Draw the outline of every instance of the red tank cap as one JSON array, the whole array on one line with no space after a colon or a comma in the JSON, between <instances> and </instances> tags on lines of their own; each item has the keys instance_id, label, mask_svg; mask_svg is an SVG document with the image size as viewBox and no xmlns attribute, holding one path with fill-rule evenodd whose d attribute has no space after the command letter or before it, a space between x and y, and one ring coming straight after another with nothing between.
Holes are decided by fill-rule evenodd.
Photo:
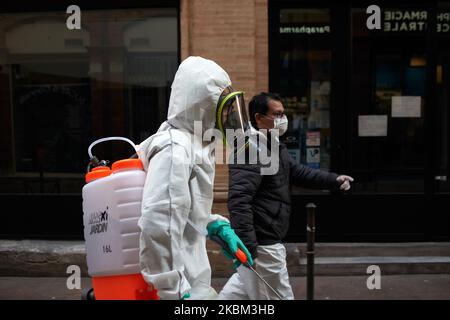
<instances>
[{"instance_id":1,"label":"red tank cap","mask_svg":"<svg viewBox=\"0 0 450 320\"><path fill-rule=\"evenodd\" d=\"M85 175L85 179L86 183L89 183L90 182L110 175L112 172L109 167L105 166L100 166L94 168L88 173Z\"/></svg>"},{"instance_id":2,"label":"red tank cap","mask_svg":"<svg viewBox=\"0 0 450 320\"><path fill-rule=\"evenodd\" d=\"M128 169L132 169L143 170L143 166L142 162L138 159L125 159L123 160L119 160L113 163L112 166L112 171L115 172L119 170Z\"/></svg>"}]
</instances>

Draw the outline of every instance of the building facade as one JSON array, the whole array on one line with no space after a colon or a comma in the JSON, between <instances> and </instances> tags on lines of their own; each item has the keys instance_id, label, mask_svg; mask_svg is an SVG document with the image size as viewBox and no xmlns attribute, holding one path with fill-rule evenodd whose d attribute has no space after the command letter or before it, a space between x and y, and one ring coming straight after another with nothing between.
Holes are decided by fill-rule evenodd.
<instances>
[{"instance_id":1,"label":"building facade","mask_svg":"<svg viewBox=\"0 0 450 320\"><path fill-rule=\"evenodd\" d=\"M179 63L192 54L216 60L229 74L235 88L245 91L247 100L260 91L273 91L281 95L289 120L289 131L282 137L292 156L300 163L313 167L353 175L356 181L350 193L344 194L292 187L293 212L287 241L303 241L305 232L305 205L312 201L318 206L317 219L319 241L437 241L450 239L450 219L445 211L450 204L448 137L450 78L450 1L378 1L380 28L370 29L366 23L373 14L366 11L372 3L365 1L274 1L270 0L228 1L209 0L143 1L135 0L125 2L77 1L81 11L81 30L67 29L69 1L46 1L31 5L20 3L5 5L0 14L0 147L2 158L0 165L0 197L8 210L0 229L1 238L81 239L82 234L81 189L88 159L87 147L93 140L106 136L126 136L138 143L155 132L166 116L171 83ZM227 167L218 164L215 185L215 200L213 211L226 214ZM95 149L99 157L114 160L129 156L132 150L122 143L110 143Z\"/></svg>"}]
</instances>

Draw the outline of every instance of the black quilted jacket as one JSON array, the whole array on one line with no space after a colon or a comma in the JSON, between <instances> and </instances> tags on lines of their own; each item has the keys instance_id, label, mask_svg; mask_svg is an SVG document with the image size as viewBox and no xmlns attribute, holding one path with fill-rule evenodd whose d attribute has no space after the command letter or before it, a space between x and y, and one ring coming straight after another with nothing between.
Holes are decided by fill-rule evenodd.
<instances>
[{"instance_id":1,"label":"black quilted jacket","mask_svg":"<svg viewBox=\"0 0 450 320\"><path fill-rule=\"evenodd\" d=\"M278 172L274 175L260 175L261 165L255 164L229 165L229 182L228 205L232 227L251 253L253 257L257 256L256 249L258 245L267 245L280 243L286 235L289 225L289 220L291 209L290 184L317 189L338 189L337 174L310 168L294 161L289 154L285 145L280 143L280 162Z\"/></svg>"}]
</instances>

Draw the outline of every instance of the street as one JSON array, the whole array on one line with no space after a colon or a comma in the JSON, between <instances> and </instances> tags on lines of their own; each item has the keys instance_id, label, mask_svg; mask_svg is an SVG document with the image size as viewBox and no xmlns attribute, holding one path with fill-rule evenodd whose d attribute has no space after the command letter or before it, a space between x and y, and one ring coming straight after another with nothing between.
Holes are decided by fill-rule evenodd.
<instances>
[{"instance_id":1,"label":"street","mask_svg":"<svg viewBox=\"0 0 450 320\"><path fill-rule=\"evenodd\" d=\"M344 276L338 277L324 276L315 278L315 299L320 300L442 300L450 300L450 275L429 274L431 275L387 275L381 277L381 289L368 290L366 284L367 278L363 276ZM42 277L0 277L0 300L76 300L80 299L81 290L68 290L66 286L66 278ZM290 279L296 300L304 300L306 296L306 279L302 277L294 277ZM217 291L222 288L227 278L214 278L211 283ZM82 288L90 287L90 278L82 278L81 284Z\"/></svg>"}]
</instances>

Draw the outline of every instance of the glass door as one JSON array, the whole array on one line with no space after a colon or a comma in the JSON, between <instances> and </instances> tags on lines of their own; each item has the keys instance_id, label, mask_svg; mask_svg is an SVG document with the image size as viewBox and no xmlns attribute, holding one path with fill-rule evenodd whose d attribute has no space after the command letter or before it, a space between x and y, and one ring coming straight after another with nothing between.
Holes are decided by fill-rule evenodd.
<instances>
[{"instance_id":1,"label":"glass door","mask_svg":"<svg viewBox=\"0 0 450 320\"><path fill-rule=\"evenodd\" d=\"M437 22L437 37L438 45L436 67L436 80L437 130L437 148L436 167L434 175L435 187L436 194L450 194L450 181L449 170L450 166L449 149L449 133L450 113L448 109L450 108L450 3L440 3L438 7Z\"/></svg>"},{"instance_id":2,"label":"glass door","mask_svg":"<svg viewBox=\"0 0 450 320\"><path fill-rule=\"evenodd\" d=\"M427 33L425 28L419 28L426 19L428 12L427 8L413 6L403 7L383 7L384 22L381 30L368 30L365 23L367 16L364 8L354 8L352 12L353 16L353 39L351 101L352 105L351 120L352 132L350 145L352 170L356 180L354 192L366 194L388 194L423 193L425 182L426 145L425 132L426 111L429 107L427 101L427 69L429 65L427 54Z\"/></svg>"}]
</instances>

